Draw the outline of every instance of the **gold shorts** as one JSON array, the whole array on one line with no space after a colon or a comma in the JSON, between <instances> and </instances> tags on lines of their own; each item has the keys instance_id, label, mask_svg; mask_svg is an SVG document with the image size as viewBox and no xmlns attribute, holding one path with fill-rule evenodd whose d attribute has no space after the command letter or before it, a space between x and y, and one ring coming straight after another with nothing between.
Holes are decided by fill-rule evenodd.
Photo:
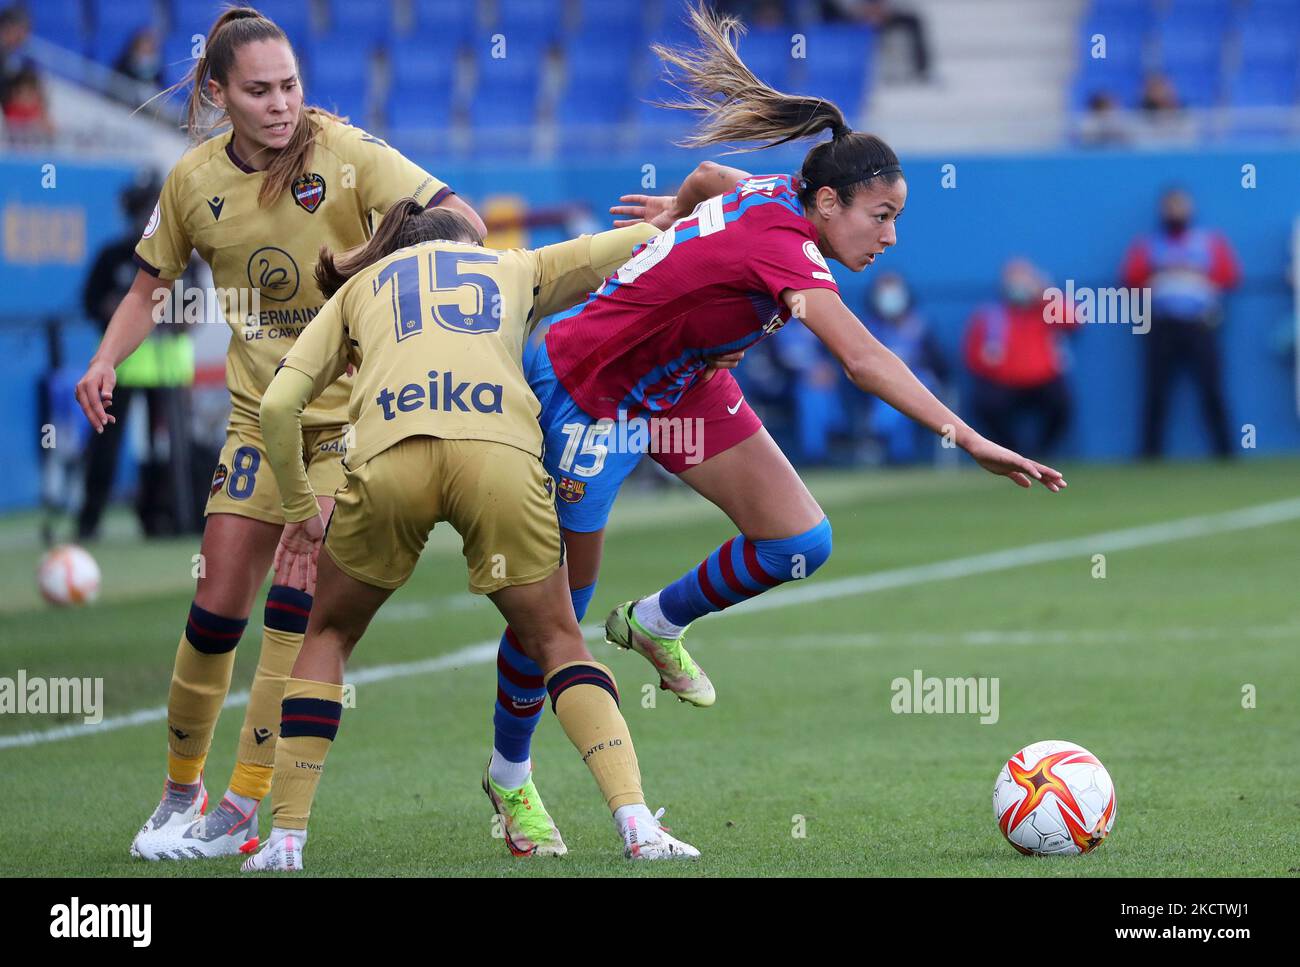
<instances>
[{"instance_id":1,"label":"gold shorts","mask_svg":"<svg viewBox=\"0 0 1300 967\"><path fill-rule=\"evenodd\" d=\"M281 496L276 478L269 462L259 427L244 424L227 427L227 440L222 450L211 483L205 514L227 513L277 524L284 524ZM308 478L318 497L331 497L344 483L343 458L346 454L345 426L304 430L304 460Z\"/></svg>"},{"instance_id":2,"label":"gold shorts","mask_svg":"<svg viewBox=\"0 0 1300 967\"><path fill-rule=\"evenodd\" d=\"M448 521L462 539L472 593L488 594L509 586L531 584L550 576L563 562L563 547L554 502L554 484L537 458L510 445L484 441L411 436L372 457L360 467L346 469L346 484L336 493L336 504L324 544L333 561L346 573L363 583L384 588L398 588L409 578L436 522Z\"/></svg>"}]
</instances>

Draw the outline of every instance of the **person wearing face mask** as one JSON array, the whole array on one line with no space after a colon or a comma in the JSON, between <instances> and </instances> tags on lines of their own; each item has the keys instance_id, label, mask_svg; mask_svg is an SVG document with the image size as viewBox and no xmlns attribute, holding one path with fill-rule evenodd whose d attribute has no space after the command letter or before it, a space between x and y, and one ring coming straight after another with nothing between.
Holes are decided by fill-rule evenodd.
<instances>
[{"instance_id":1,"label":"person wearing face mask","mask_svg":"<svg viewBox=\"0 0 1300 967\"><path fill-rule=\"evenodd\" d=\"M1232 246L1220 232L1193 225L1194 203L1187 191L1174 187L1160 196L1158 232L1140 237L1132 243L1120 271L1124 285L1134 288L1150 287L1151 325L1146 341L1142 455L1146 458L1159 458L1163 449L1163 432L1170 388L1182 369L1190 372L1200 396L1202 413L1216 456L1231 457L1229 422L1222 387L1218 326L1222 318L1223 293L1239 284L1240 270Z\"/></svg>"},{"instance_id":2,"label":"person wearing face mask","mask_svg":"<svg viewBox=\"0 0 1300 967\"><path fill-rule=\"evenodd\" d=\"M1072 314L1064 326L1048 324L1044 312L1045 278L1028 259L1011 259L1002 270L1001 301L976 309L968 323L964 344L964 359L973 378L972 411L993 437L1010 440L1015 448L1029 447L1048 452L1056 449L1069 425L1072 408L1071 394L1064 376L1066 358L1060 336L1075 325Z\"/></svg>"},{"instance_id":3,"label":"person wearing face mask","mask_svg":"<svg viewBox=\"0 0 1300 967\"><path fill-rule=\"evenodd\" d=\"M944 396L943 388L948 382L949 368L925 320L914 308L910 289L903 277L890 271L878 277L871 289L867 301L867 326L880 342L902 360L924 385L938 396ZM891 464L915 463L928 451L923 447L930 441L919 434L917 425L890 406L877 399L870 399L870 430L884 444L886 461Z\"/></svg>"}]
</instances>

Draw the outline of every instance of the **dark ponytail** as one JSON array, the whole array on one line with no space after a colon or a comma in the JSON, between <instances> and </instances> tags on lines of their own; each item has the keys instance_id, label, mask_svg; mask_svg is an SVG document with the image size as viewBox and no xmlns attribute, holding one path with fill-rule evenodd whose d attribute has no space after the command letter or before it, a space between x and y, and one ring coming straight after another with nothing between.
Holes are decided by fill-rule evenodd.
<instances>
[{"instance_id":1,"label":"dark ponytail","mask_svg":"<svg viewBox=\"0 0 1300 967\"><path fill-rule=\"evenodd\" d=\"M385 214L371 239L362 245L336 255L326 246L321 247L314 275L317 286L325 298L329 298L351 278L364 269L402 248L422 242L435 240L458 241L481 246L483 239L463 215L446 208L426 209L413 198L407 197L397 201Z\"/></svg>"},{"instance_id":2,"label":"dark ponytail","mask_svg":"<svg viewBox=\"0 0 1300 967\"><path fill-rule=\"evenodd\" d=\"M806 156L801 173L804 183L800 198L807 206L821 186L834 187L842 203L848 205L857 189L876 177L891 183L902 177L897 156L880 137L853 131L839 107L823 98L785 94L763 83L744 64L735 48L735 38L744 33L744 25L735 17L719 17L702 3L690 9L689 21L700 43L697 48L673 48L655 44L652 49L666 65L682 76L672 83L685 95L685 100L660 105L669 108L694 112L703 119L697 132L679 143L692 148L724 143L758 142L754 148L734 149L738 151L772 147L830 130L833 140L815 146Z\"/></svg>"}]
</instances>

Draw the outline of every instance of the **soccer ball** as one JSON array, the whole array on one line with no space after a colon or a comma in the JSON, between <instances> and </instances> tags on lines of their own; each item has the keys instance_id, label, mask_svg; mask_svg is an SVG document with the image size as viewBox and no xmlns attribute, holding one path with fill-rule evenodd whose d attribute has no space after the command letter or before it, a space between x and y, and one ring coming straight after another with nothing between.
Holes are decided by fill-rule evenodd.
<instances>
[{"instance_id":1,"label":"soccer ball","mask_svg":"<svg viewBox=\"0 0 1300 967\"><path fill-rule=\"evenodd\" d=\"M1014 754L999 773L993 791L994 816L1003 835L1021 854L1045 856L1086 854L1098 846L1111 831L1116 817L1116 795L1111 777L1097 758L1080 746L1066 741L1051 740L1034 743Z\"/></svg>"},{"instance_id":2,"label":"soccer ball","mask_svg":"<svg viewBox=\"0 0 1300 967\"><path fill-rule=\"evenodd\" d=\"M53 548L43 556L37 570L37 575L40 592L46 601L57 606L81 605L94 601L98 594L100 583L100 570L92 556L84 549L76 545L66 544Z\"/></svg>"}]
</instances>

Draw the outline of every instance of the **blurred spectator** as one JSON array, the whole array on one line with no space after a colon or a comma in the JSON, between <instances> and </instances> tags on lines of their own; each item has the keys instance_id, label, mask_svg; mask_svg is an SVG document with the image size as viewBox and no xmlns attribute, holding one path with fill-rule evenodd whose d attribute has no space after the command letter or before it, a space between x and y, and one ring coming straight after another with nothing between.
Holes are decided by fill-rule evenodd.
<instances>
[{"instance_id":1,"label":"blurred spectator","mask_svg":"<svg viewBox=\"0 0 1300 967\"><path fill-rule=\"evenodd\" d=\"M1182 106L1172 81L1164 75L1153 73L1146 76L1140 101L1140 108L1149 116L1154 117L1179 111Z\"/></svg>"},{"instance_id":2,"label":"blurred spectator","mask_svg":"<svg viewBox=\"0 0 1300 967\"><path fill-rule=\"evenodd\" d=\"M14 5L0 11L0 103L7 103L10 87L16 78L26 69L34 69L34 64L24 51L30 31L30 25L27 15L23 9Z\"/></svg>"},{"instance_id":3,"label":"blurred spectator","mask_svg":"<svg viewBox=\"0 0 1300 967\"><path fill-rule=\"evenodd\" d=\"M1230 243L1217 231L1193 226L1194 204L1188 192L1177 188L1166 191L1159 200L1159 231L1137 238L1130 247L1121 270L1123 283L1128 287L1151 288L1151 329L1146 335L1145 396L1142 453L1147 458L1159 457L1163 448L1163 431L1170 388L1180 369L1188 369L1200 394L1203 416L1215 453L1221 457L1232 456L1229 427L1222 387L1220 350L1217 333L1222 317L1222 293L1238 284L1241 272Z\"/></svg>"},{"instance_id":4,"label":"blurred spectator","mask_svg":"<svg viewBox=\"0 0 1300 967\"><path fill-rule=\"evenodd\" d=\"M897 9L892 0L822 0L821 4L823 16L827 21L852 21L872 25L882 37L891 32L896 32L906 35L910 46L912 67L915 77L921 80L929 80L929 51L924 23L915 12Z\"/></svg>"},{"instance_id":5,"label":"blurred spectator","mask_svg":"<svg viewBox=\"0 0 1300 967\"><path fill-rule=\"evenodd\" d=\"M973 377L972 413L992 439L1019 452L1048 455L1056 448L1068 427L1072 409L1071 395L1064 376L1065 358L1060 342L1064 332L1076 326L1071 312L1064 326L1050 325L1045 319L1045 279L1033 264L1023 259L1012 259L1002 270L1002 301L977 309L968 323L964 347L965 362ZM1037 424L1034 433L1023 432L1024 422Z\"/></svg>"},{"instance_id":6,"label":"blurred spectator","mask_svg":"<svg viewBox=\"0 0 1300 967\"><path fill-rule=\"evenodd\" d=\"M184 386L193 380L193 350L181 326L167 325L154 333L118 367L112 410L116 421L90 437L86 455L84 498L78 520L78 541L93 540L97 535L101 518L110 496L133 401L143 396L147 409L146 453L142 459L138 511L146 535L185 532L193 522L187 519L193 509L178 504L185 496L169 471L168 463L185 462L180 448L189 446L188 422L185 418ZM85 313L104 330L137 275L134 251L161 191L161 183L152 172L145 169L120 197L128 228L125 234L98 251L82 291ZM171 442L167 445L169 461L158 444L170 419ZM187 285L192 277L187 273L182 280Z\"/></svg>"},{"instance_id":7,"label":"blurred spectator","mask_svg":"<svg viewBox=\"0 0 1300 967\"><path fill-rule=\"evenodd\" d=\"M832 436L845 428L845 412L840 400L839 385L841 368L829 355L817 338L798 319L793 319L783 328L779 339L771 340L774 359L789 375L789 392L793 403L795 442L793 462L808 465L824 465L830 461Z\"/></svg>"},{"instance_id":8,"label":"blurred spectator","mask_svg":"<svg viewBox=\"0 0 1300 967\"><path fill-rule=\"evenodd\" d=\"M914 309L911 291L903 278L896 273L886 272L877 277L868 295L865 319L868 327L875 337L903 361L926 387L942 398L949 378L948 367L924 318ZM864 396L854 388L854 398L867 401L870 407L870 423L873 434L883 443L886 462L893 464L913 463L924 457L933 443L932 433L880 400Z\"/></svg>"},{"instance_id":9,"label":"blurred spectator","mask_svg":"<svg viewBox=\"0 0 1300 967\"><path fill-rule=\"evenodd\" d=\"M156 33L152 27L144 27L134 34L113 66L116 71L136 81L158 88L163 87L163 75L159 41Z\"/></svg>"},{"instance_id":10,"label":"blurred spectator","mask_svg":"<svg viewBox=\"0 0 1300 967\"><path fill-rule=\"evenodd\" d=\"M1078 134L1080 143L1087 146L1101 147L1126 144L1132 139L1125 116L1113 95L1105 91L1096 91L1088 97L1087 111L1080 120Z\"/></svg>"},{"instance_id":11,"label":"blurred spectator","mask_svg":"<svg viewBox=\"0 0 1300 967\"><path fill-rule=\"evenodd\" d=\"M3 103L3 114L9 140L16 143L37 144L47 142L53 138L54 129L49 117L40 76L33 67L27 67L20 71L8 86Z\"/></svg>"}]
</instances>

